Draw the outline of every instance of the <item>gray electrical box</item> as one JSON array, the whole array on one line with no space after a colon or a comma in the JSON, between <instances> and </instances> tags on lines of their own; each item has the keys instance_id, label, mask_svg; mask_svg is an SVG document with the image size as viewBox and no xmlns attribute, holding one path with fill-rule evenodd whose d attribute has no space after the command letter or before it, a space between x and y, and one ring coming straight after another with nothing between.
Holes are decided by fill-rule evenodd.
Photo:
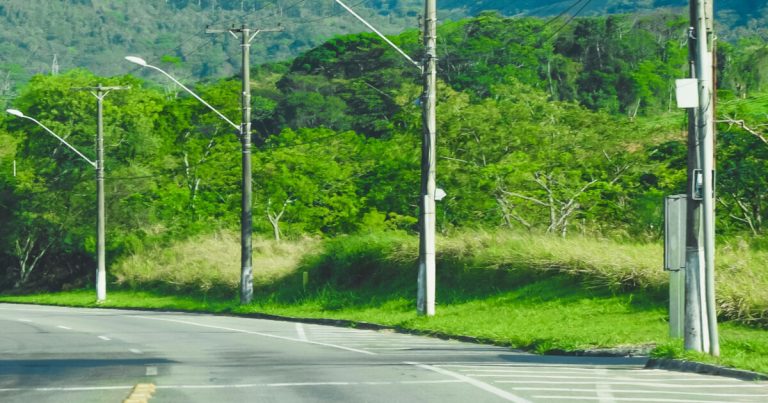
<instances>
[{"instance_id":1,"label":"gray electrical box","mask_svg":"<svg viewBox=\"0 0 768 403\"><path fill-rule=\"evenodd\" d=\"M685 269L686 259L686 213L687 198L686 194L668 196L665 198L664 211L664 269L670 271L677 271Z\"/></svg>"}]
</instances>

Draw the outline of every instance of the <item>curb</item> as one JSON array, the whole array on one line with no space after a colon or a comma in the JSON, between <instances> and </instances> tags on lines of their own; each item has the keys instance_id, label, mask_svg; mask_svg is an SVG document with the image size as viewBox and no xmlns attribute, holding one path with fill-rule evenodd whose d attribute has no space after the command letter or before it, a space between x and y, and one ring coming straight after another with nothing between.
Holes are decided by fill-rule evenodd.
<instances>
[{"instance_id":1,"label":"curb","mask_svg":"<svg viewBox=\"0 0 768 403\"><path fill-rule=\"evenodd\" d=\"M544 355L573 356L582 357L649 357L650 353L655 347L655 345L646 345L648 346L625 347L581 350L575 350L569 351L558 349L549 350L544 352Z\"/></svg>"},{"instance_id":2,"label":"curb","mask_svg":"<svg viewBox=\"0 0 768 403\"><path fill-rule=\"evenodd\" d=\"M649 359L645 367L647 369L662 369L683 372L688 372L721 376L739 379L747 381L763 381L768 380L768 375L755 372L724 367L715 365L696 362L673 359L661 358L659 359L653 358Z\"/></svg>"}]
</instances>

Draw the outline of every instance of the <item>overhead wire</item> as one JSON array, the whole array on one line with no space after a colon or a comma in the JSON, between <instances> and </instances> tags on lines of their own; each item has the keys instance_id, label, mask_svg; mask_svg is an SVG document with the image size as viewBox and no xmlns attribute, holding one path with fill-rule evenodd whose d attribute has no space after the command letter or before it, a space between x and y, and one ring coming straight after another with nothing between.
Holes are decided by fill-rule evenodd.
<instances>
[{"instance_id":1,"label":"overhead wire","mask_svg":"<svg viewBox=\"0 0 768 403\"><path fill-rule=\"evenodd\" d=\"M581 4L580 8L562 25L551 35L543 42L546 42L560 32L574 20L591 2L591 0L577 0L556 16L551 18L544 23L535 34L541 33L545 28L561 18L573 9ZM314 144L323 141L340 136L344 133L334 133L334 134L313 139L305 142L288 144L276 145L264 144L263 151L291 148ZM117 177L109 178L112 180L124 180L145 179L171 176L181 174L178 172L167 172L152 175L148 175L129 177ZM308 20L302 20L301 23L310 23L317 22L336 17L343 14L343 10L339 10L328 15ZM212 44L211 40L204 43L185 55L187 57L196 54L204 48ZM288 11L297 7L306 2L306 0L299 0L286 7L283 8L283 12ZM257 12L261 11L274 4L270 3L258 9L251 11L243 15L237 18L242 19ZM207 160L199 164L195 164L183 169L195 168L207 164L211 160ZM361 0L350 7L357 7L371 1L369 0ZM181 49L188 41L174 49ZM263 20L268 17L264 16L255 21ZM231 22L237 19L229 19L224 22ZM456 62L462 60L452 59Z\"/></svg>"},{"instance_id":2,"label":"overhead wire","mask_svg":"<svg viewBox=\"0 0 768 403\"><path fill-rule=\"evenodd\" d=\"M558 20L565 15L571 10L585 0L576 0L572 5L568 7L556 16L549 19L544 25L545 27ZM589 1L591 0L587 0L585 1Z\"/></svg>"},{"instance_id":3,"label":"overhead wire","mask_svg":"<svg viewBox=\"0 0 768 403\"><path fill-rule=\"evenodd\" d=\"M547 27L559 20L574 8L581 4L581 7L576 12L571 15L567 21L540 43L544 44L547 42L566 27L590 4L592 0L577 0L557 15L544 22L538 29L521 38L517 37L508 39L501 47L493 49L489 54L493 56L500 50L498 49L504 47L514 40L518 42L523 42L543 33ZM443 59L448 59L453 62L469 62L476 61L478 57L452 58L446 55Z\"/></svg>"},{"instance_id":4,"label":"overhead wire","mask_svg":"<svg viewBox=\"0 0 768 403\"><path fill-rule=\"evenodd\" d=\"M345 10L340 9L326 16L318 17L313 19L309 19L301 21L302 24L308 23L312 23L326 20L335 17L337 17L344 14ZM372 0L363 0L348 7L355 8L360 6L371 1Z\"/></svg>"},{"instance_id":5,"label":"overhead wire","mask_svg":"<svg viewBox=\"0 0 768 403\"><path fill-rule=\"evenodd\" d=\"M552 39L558 34L574 20L592 1L593 0L586 0L584 4L562 25L544 41L545 43Z\"/></svg>"}]
</instances>

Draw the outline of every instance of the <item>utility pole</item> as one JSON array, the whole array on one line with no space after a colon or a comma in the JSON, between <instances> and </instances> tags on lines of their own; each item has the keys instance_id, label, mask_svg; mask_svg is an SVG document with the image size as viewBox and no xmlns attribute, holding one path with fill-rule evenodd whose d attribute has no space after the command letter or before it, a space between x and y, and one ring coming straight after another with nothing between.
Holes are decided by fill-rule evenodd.
<instances>
[{"instance_id":1,"label":"utility pole","mask_svg":"<svg viewBox=\"0 0 768 403\"><path fill-rule=\"evenodd\" d=\"M106 301L106 277L105 254L105 207L104 184L104 155L103 132L103 99L112 91L129 89L130 87L115 86L109 87L105 87L100 84L95 87L87 87L77 88L74 90L89 91L97 98L97 126L96 147L97 151L96 168L97 194L97 266L96 279L97 301L100 303Z\"/></svg>"},{"instance_id":2,"label":"utility pole","mask_svg":"<svg viewBox=\"0 0 768 403\"><path fill-rule=\"evenodd\" d=\"M435 264L435 201L440 199L446 194L441 190L437 193L435 178L436 156L436 49L436 0L425 0L425 6L426 24L424 34L425 54L422 63L416 62L401 49L369 23L340 0L334 0L341 6L375 33L384 41L412 64L419 69L423 77L424 88L421 98L423 131L421 169L421 185L419 197L420 217L419 268L417 278L417 314L431 316L435 315L435 279L436 275Z\"/></svg>"},{"instance_id":3,"label":"utility pole","mask_svg":"<svg viewBox=\"0 0 768 403\"><path fill-rule=\"evenodd\" d=\"M239 132L242 150L241 215L241 279L240 300L241 304L249 304L252 300L253 294L252 243L252 179L251 156L251 100L249 59L250 55L250 43L260 32L278 32L283 30L282 28L268 29L252 29L243 24L240 28L233 28L220 30L206 29L206 33L229 33L236 37L240 34L242 55L242 88L241 99L242 119Z\"/></svg>"},{"instance_id":4,"label":"utility pole","mask_svg":"<svg viewBox=\"0 0 768 403\"><path fill-rule=\"evenodd\" d=\"M435 180L436 172L436 65L437 61L436 46L436 27L437 23L436 0L425 0L425 19L424 38L425 52L422 64L423 68L424 89L422 102L423 110L423 135L421 169L421 228L420 235L417 310L420 315L433 316L435 312L435 279L436 275L435 250L435 225L436 217L435 198L436 184Z\"/></svg>"},{"instance_id":5,"label":"utility pole","mask_svg":"<svg viewBox=\"0 0 768 403\"><path fill-rule=\"evenodd\" d=\"M697 174L701 171L699 144L696 133L697 111L694 107L688 110L688 143L687 164L686 253L685 286L684 335L684 346L686 350L705 351L702 317L704 303L703 294L703 284L701 277L703 260L702 256L701 213L700 181ZM694 24L696 20L696 0L691 0L690 5L689 52L689 64L691 78L696 78L696 46Z\"/></svg>"},{"instance_id":6,"label":"utility pole","mask_svg":"<svg viewBox=\"0 0 768 403\"><path fill-rule=\"evenodd\" d=\"M714 276L715 272L715 199L714 178L715 174L714 157L714 138L715 134L714 111L714 102L715 96L713 62L714 58L713 0L698 0L696 25L697 49L697 76L699 84L698 138L701 145L701 155L703 183L703 215L705 278L705 294L709 345L708 352L714 356L719 356L719 339L717 325Z\"/></svg>"},{"instance_id":7,"label":"utility pole","mask_svg":"<svg viewBox=\"0 0 768 403\"><path fill-rule=\"evenodd\" d=\"M691 0L690 5L691 28L689 38L689 49L692 77L697 79L698 93L698 107L689 111L688 158L688 190L686 258L685 336L685 350L707 351L714 356L719 356L719 341L715 298L714 265L715 250L714 209L715 192L714 185L714 100L715 96L713 62L714 58L713 11L713 0Z\"/></svg>"}]
</instances>

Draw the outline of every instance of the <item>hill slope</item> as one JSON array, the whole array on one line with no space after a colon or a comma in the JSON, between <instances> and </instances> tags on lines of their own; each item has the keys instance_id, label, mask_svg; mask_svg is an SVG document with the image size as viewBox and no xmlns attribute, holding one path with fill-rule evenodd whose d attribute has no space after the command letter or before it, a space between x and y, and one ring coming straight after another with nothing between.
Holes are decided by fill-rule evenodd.
<instances>
[{"instance_id":1,"label":"hill slope","mask_svg":"<svg viewBox=\"0 0 768 403\"><path fill-rule=\"evenodd\" d=\"M365 27L332 1L281 0L64 0L53 2L46 0L4 0L0 6L0 97L13 95L13 89L34 74L84 67L100 75L121 74L126 70L121 58L128 54L142 55L152 63L169 62L180 64L176 69L197 78L230 76L237 71L239 64L238 42L227 35L205 35L206 25L225 27L245 22L256 28L269 28L281 25L285 32L264 34L254 40L252 51L254 63L288 59L316 46L335 35L364 31ZM684 7L685 0L644 0L639 2L623 0L556 0L540 1L526 0L511 2L504 0L439 0L438 4L440 20L456 19L488 9L495 9L506 15L524 15L545 16L581 14L590 15L654 10L660 7ZM374 0L349 3L362 15L385 33L396 33L408 28L417 28L424 0ZM742 26L765 18L766 8L757 1L722 0L717 2L722 26Z\"/></svg>"}]
</instances>

